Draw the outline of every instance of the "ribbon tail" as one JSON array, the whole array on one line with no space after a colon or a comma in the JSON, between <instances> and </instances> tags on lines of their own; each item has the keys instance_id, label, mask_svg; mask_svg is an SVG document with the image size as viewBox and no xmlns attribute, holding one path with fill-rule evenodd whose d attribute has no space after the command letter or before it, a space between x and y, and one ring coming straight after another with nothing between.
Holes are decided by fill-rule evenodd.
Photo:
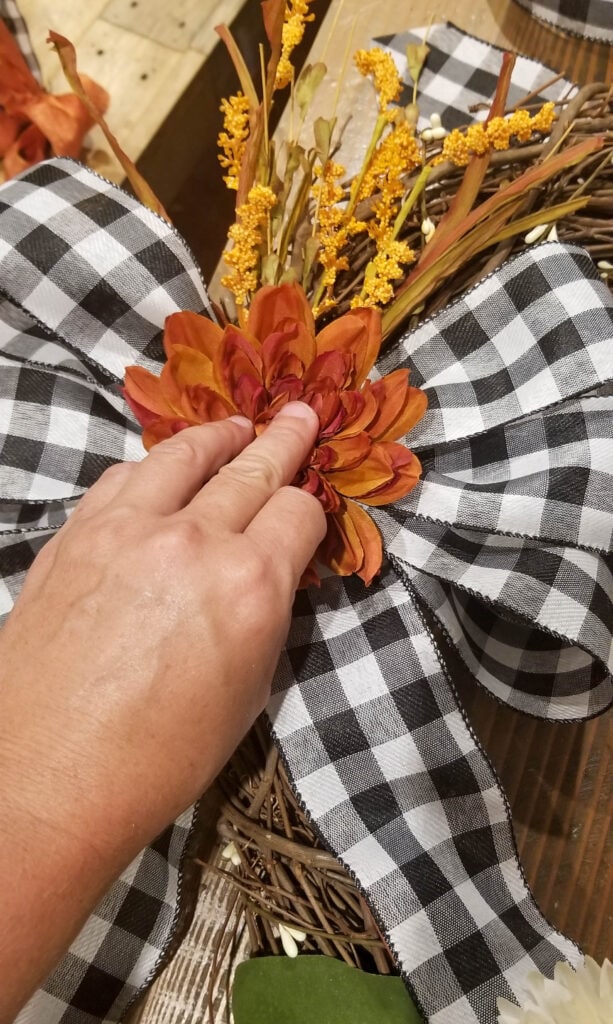
<instances>
[{"instance_id":1,"label":"ribbon tail","mask_svg":"<svg viewBox=\"0 0 613 1024\"><path fill-rule=\"evenodd\" d=\"M528 969L551 975L555 963L564 957L574 964L582 958L579 950L544 919L529 892L518 860L506 799L460 708L430 625L424 616L422 604L390 564L382 578L367 591L352 580L326 579L320 591L299 594L292 630L278 670L268 714L294 786L325 845L338 856L365 895L408 986L427 1020L440 1024L495 1024L497 996L518 997Z\"/></svg>"}]
</instances>

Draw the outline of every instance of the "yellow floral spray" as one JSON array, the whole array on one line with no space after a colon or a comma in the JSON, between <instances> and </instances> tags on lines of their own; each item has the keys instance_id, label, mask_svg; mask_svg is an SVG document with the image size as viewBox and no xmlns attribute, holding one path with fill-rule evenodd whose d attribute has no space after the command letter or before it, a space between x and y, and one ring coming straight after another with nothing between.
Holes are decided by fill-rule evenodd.
<instances>
[{"instance_id":1,"label":"yellow floral spray","mask_svg":"<svg viewBox=\"0 0 613 1024\"><path fill-rule=\"evenodd\" d=\"M303 39L306 23L315 19L308 9L312 0L287 0L282 35L282 50L277 69L274 86L275 90L283 88L292 82L294 77L294 69L290 59L293 52Z\"/></svg>"},{"instance_id":2,"label":"yellow floral spray","mask_svg":"<svg viewBox=\"0 0 613 1024\"><path fill-rule=\"evenodd\" d=\"M512 139L516 138L521 143L528 142L534 133L548 134L555 119L554 103L548 101L534 116L522 109L516 111L507 117L494 117L486 124L472 124L465 130L455 129L445 139L440 156L435 161L449 160L458 166L466 166L473 155L481 155L491 150L505 150L509 148Z\"/></svg>"},{"instance_id":3,"label":"yellow floral spray","mask_svg":"<svg viewBox=\"0 0 613 1024\"><path fill-rule=\"evenodd\" d=\"M249 133L249 118L250 104L246 96L240 93L221 100L220 109L224 116L223 129L219 135L217 142L221 151L218 155L219 162L227 172L222 178L229 189L238 190L238 180L241 163Z\"/></svg>"},{"instance_id":4,"label":"yellow floral spray","mask_svg":"<svg viewBox=\"0 0 613 1024\"><path fill-rule=\"evenodd\" d=\"M268 223L269 213L277 201L274 192L267 186L256 184L250 190L246 202L237 209L235 223L229 228L228 237L233 243L232 248L224 252L224 261L232 272L222 278L221 283L233 293L241 320L248 298L259 286L258 271L261 255L261 247L265 237L262 230Z\"/></svg>"}]
</instances>

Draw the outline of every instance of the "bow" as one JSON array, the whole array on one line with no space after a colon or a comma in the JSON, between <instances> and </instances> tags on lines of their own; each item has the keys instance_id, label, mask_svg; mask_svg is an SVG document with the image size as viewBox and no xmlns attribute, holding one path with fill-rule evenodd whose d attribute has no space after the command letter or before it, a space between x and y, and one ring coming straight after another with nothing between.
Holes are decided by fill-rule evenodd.
<instances>
[{"instance_id":1,"label":"bow","mask_svg":"<svg viewBox=\"0 0 613 1024\"><path fill-rule=\"evenodd\" d=\"M413 382L428 391L430 409L409 440L424 464L424 479L405 499L375 512L388 554L381 576L372 587L334 576L298 596L290 635L278 667L268 714L295 789L326 844L351 871L372 909L423 1014L437 1024L492 1024L497 996L519 994L529 968L551 974L557 959L578 960L580 952L543 919L527 888L516 855L506 801L455 697L449 665L459 656L480 684L518 709L562 721L595 715L610 702L612 481L609 462L612 401L604 386L613 376L611 297L582 250L548 243L520 255L397 344L378 364L382 374L410 363ZM126 365L136 362L155 370L162 358L161 337L165 316L180 309L210 312L204 286L186 245L170 226L124 193L72 161L56 158L8 184L0 191L0 365L0 614L8 613L34 555L106 466L118 460L142 458L140 435L118 390ZM149 849L125 873L91 918L65 961L19 1017L23 1024L44 1021L49 999L105 1020L116 1020L161 961L172 934L191 811L159 841L154 872ZM109 944L126 941L126 903L145 892L148 920L134 928L121 969L111 963ZM95 1011L82 993L97 990ZM159 852L166 866L160 881Z\"/></svg>"}]
</instances>

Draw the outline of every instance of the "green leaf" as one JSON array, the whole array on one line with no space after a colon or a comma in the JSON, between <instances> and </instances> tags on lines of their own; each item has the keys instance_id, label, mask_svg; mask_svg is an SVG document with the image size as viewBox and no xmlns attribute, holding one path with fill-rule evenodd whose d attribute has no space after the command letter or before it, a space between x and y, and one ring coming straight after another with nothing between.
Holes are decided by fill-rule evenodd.
<instances>
[{"instance_id":1,"label":"green leaf","mask_svg":"<svg viewBox=\"0 0 613 1024\"><path fill-rule=\"evenodd\" d=\"M294 959L282 956L253 959L238 965L233 988L232 1005L235 1024L421 1024L421 1019L400 978L369 974L327 956L301 955Z\"/></svg>"},{"instance_id":2,"label":"green leaf","mask_svg":"<svg viewBox=\"0 0 613 1024\"><path fill-rule=\"evenodd\" d=\"M307 65L301 73L294 87L294 96L302 117L304 118L315 93L319 87L326 73L327 69L325 64L319 62L312 65Z\"/></svg>"},{"instance_id":3,"label":"green leaf","mask_svg":"<svg viewBox=\"0 0 613 1024\"><path fill-rule=\"evenodd\" d=\"M408 44L406 48L406 53L408 69L413 82L417 84L421 73L429 53L430 49L424 41L420 44Z\"/></svg>"},{"instance_id":4,"label":"green leaf","mask_svg":"<svg viewBox=\"0 0 613 1024\"><path fill-rule=\"evenodd\" d=\"M336 122L336 118L326 119L319 117L315 120L313 128L317 155L323 167L328 158L331 147L331 140L334 130Z\"/></svg>"}]
</instances>

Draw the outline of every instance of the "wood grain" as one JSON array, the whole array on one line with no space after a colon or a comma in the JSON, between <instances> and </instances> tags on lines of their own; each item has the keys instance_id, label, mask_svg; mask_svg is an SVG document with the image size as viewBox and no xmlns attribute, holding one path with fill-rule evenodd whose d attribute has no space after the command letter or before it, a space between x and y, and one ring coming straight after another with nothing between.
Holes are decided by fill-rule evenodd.
<instances>
[{"instance_id":1,"label":"wood grain","mask_svg":"<svg viewBox=\"0 0 613 1024\"><path fill-rule=\"evenodd\" d=\"M157 0L89 0L80 4L70 0L19 0L47 87L56 92L69 92L56 56L46 43L48 30L53 29L68 37L77 48L79 68L104 86L112 97L107 119L121 145L133 160L138 159L171 113L217 43L212 27L220 17L231 22L244 0L176 0L170 5ZM88 161L98 172L116 182L123 181L123 173L101 132L95 128L86 141L90 150Z\"/></svg>"}]
</instances>

